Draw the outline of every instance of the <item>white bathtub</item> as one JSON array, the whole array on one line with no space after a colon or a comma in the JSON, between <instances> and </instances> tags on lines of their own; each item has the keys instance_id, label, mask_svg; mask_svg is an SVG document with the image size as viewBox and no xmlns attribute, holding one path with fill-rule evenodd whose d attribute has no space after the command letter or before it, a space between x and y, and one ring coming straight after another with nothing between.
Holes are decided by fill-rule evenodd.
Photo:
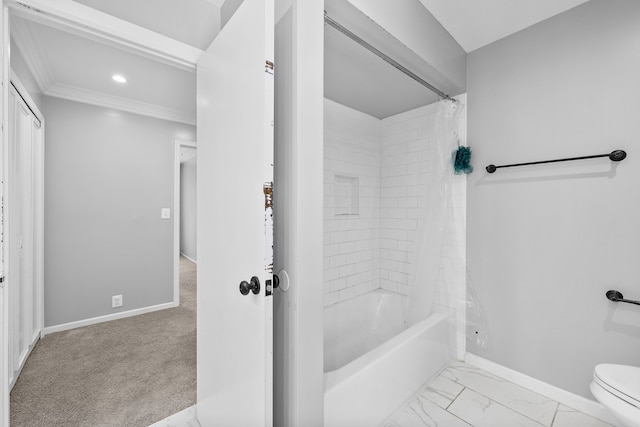
<instances>
[{"instance_id":1,"label":"white bathtub","mask_svg":"<svg viewBox=\"0 0 640 427\"><path fill-rule=\"evenodd\" d=\"M405 330L402 320L402 296L381 290L368 293L350 300L327 307L324 311L325 366L324 383L324 418L326 427L342 427L377 426L385 420L445 365L453 358L450 343L450 326L449 317L443 314L433 314L421 322Z\"/></svg>"}]
</instances>

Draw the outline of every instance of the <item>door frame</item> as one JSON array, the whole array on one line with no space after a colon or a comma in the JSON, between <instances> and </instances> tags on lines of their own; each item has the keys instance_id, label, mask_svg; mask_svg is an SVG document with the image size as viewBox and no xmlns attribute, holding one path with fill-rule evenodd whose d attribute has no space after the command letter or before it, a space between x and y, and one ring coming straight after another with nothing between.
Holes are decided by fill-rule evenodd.
<instances>
[{"instance_id":1,"label":"door frame","mask_svg":"<svg viewBox=\"0 0 640 427\"><path fill-rule=\"evenodd\" d=\"M43 336L44 326L44 165L44 117L22 83L10 67L9 48L10 35L9 28L9 9L0 1L2 10L0 38L2 50L2 80L3 94L0 108L2 124L1 170L2 182L0 193L2 198L1 221L0 276L2 280L0 287L0 321L1 327L0 336L0 426L9 426L9 400L10 394L9 373L9 303L5 285L11 278L11 271L7 268L11 263L12 252L8 250L11 244L10 232L11 220L6 204L9 194L4 184L13 178L9 174L9 125L8 104L10 85L13 85L16 91L40 123L38 130L38 136L32 149L33 167L32 171L33 185L33 242L34 252L28 256L32 258L34 288L37 294L33 296L36 305L32 308L37 314L36 326L30 329L37 329L37 334L30 334L27 355L31 352L34 343ZM33 319L33 311L29 318Z\"/></svg>"},{"instance_id":2,"label":"door frame","mask_svg":"<svg viewBox=\"0 0 640 427\"><path fill-rule=\"evenodd\" d=\"M6 181L8 168L8 134L6 130L8 122L8 90L3 89L0 104L0 118L2 122L2 144L0 153L1 157L0 162L2 183L0 190L2 201L0 213L0 231L2 238L0 253L0 379L0 427L9 427L9 401L10 397L8 372L9 366L9 329L8 302L5 279L5 271L6 263L5 244L7 232L7 227L5 213L5 193L4 185ZM0 67L1 87L8 88L9 83L9 65L8 48L10 43L9 28L9 11L4 5L4 1L0 0L0 7L2 7L2 14L0 24L0 40L2 44L0 51L2 61Z\"/></svg>"},{"instance_id":3,"label":"door frame","mask_svg":"<svg viewBox=\"0 0 640 427\"><path fill-rule=\"evenodd\" d=\"M180 267L179 263L180 255L180 240L181 236L180 232L181 220L180 206L181 194L181 174L180 149L183 147L193 148L197 150L197 142L178 139L175 139L174 146L174 190L173 213L173 239L174 243L173 248L173 272L174 294L173 301L177 307L180 303L180 290L179 275Z\"/></svg>"},{"instance_id":4,"label":"door frame","mask_svg":"<svg viewBox=\"0 0 640 427\"><path fill-rule=\"evenodd\" d=\"M27 351L24 361L28 357L38 340L44 336L44 148L44 142L45 118L14 71L9 66L10 74L10 83L33 115L41 123L36 131L38 135L35 139L31 150L32 167L31 171L33 201L32 202L33 215L32 222L32 235L33 253L26 253L25 262L32 267L33 280L35 293L32 297L35 304L30 306L31 312L27 314L28 318L33 319L34 311L37 316L36 324L31 326L30 331L36 329L36 334L29 333ZM5 239L7 243L6 258L8 267L6 276L8 281L12 281L11 265L14 254L10 249L13 244L11 237L11 233L7 232ZM13 179L24 179L24 174L19 170L14 176L7 167L5 182L9 182ZM7 231L11 228L12 218L9 210L7 210L6 221ZM5 191L7 201L11 196L9 191ZM17 374L22 370L22 366Z\"/></svg>"},{"instance_id":5,"label":"door frame","mask_svg":"<svg viewBox=\"0 0 640 427\"><path fill-rule=\"evenodd\" d=\"M286 67L291 74L291 90L286 97L283 113L277 120L288 122L282 126L293 151L285 166L293 171L292 182L286 185L291 192L291 205L286 219L292 229L284 242L290 249L287 256L275 261L289 271L293 292L275 294L284 296L281 313L273 314L288 327L282 334L282 351L293 360L277 375L288 379L286 385L276 385L276 392L282 392L274 402L276 408L287 406L283 410L290 414L282 425L321 425L323 411L322 322L322 199L315 196L322 193L322 163L316 160L322 157L323 125L323 61L324 5L320 2L307 2L303 0L276 0L276 24L285 13L291 16L292 26L286 35L290 45ZM189 70L195 70L197 61L203 51L82 5L69 0L14 0L0 0L2 15L0 32L2 81L8 88L9 76L9 58L5 53L9 51L9 7L13 14L55 26L148 57ZM0 407L0 427L9 427L9 416L7 316L7 302L0 284ZM3 123L7 123L7 92L4 90L0 113ZM3 150L6 150L6 132L3 132ZM6 172L4 153L0 164Z\"/></svg>"}]
</instances>

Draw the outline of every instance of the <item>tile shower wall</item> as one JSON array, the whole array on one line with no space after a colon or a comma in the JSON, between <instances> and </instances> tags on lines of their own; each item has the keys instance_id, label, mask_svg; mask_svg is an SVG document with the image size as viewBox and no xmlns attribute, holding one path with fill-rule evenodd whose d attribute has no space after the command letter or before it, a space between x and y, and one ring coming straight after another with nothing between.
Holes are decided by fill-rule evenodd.
<instances>
[{"instance_id":1,"label":"tile shower wall","mask_svg":"<svg viewBox=\"0 0 640 427\"><path fill-rule=\"evenodd\" d=\"M420 240L430 236L422 235L424 225L421 219L427 206L427 184L437 178L434 174L434 145L437 141L436 126L438 102L381 120L381 181L380 280L381 288L407 295L410 289L410 277L418 252ZM444 224L443 247L438 290L456 289L450 285L463 282L465 278L465 220L466 176L454 175L450 193L452 200ZM466 140L466 115L463 109L458 135L463 146ZM439 292L440 301L444 302L447 296L445 292ZM460 98L466 104L466 96Z\"/></svg>"},{"instance_id":2,"label":"tile shower wall","mask_svg":"<svg viewBox=\"0 0 640 427\"><path fill-rule=\"evenodd\" d=\"M426 183L432 178L432 158L430 145L436 141L435 125L437 104L422 107L381 120L325 99L324 209L324 306L330 305L369 291L381 288L406 295L409 291L411 265L417 254L421 212L426 208ZM453 213L447 219L439 289L450 283L463 283L465 272L464 257L466 180L465 176L456 176L452 187ZM465 143L465 130L463 126L459 131L461 142ZM444 303L447 293L439 291L438 298ZM465 117L461 121L464 127Z\"/></svg>"},{"instance_id":3,"label":"tile shower wall","mask_svg":"<svg viewBox=\"0 0 640 427\"><path fill-rule=\"evenodd\" d=\"M324 272L324 306L379 288L380 283L378 263L379 255L380 193L380 120L332 101L325 99L324 110Z\"/></svg>"}]
</instances>

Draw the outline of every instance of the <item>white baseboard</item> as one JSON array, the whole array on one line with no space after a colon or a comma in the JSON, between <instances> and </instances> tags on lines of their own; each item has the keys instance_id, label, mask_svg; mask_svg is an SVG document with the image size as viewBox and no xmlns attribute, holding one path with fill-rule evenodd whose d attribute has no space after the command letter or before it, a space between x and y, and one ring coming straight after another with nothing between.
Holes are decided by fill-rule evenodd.
<instances>
[{"instance_id":1,"label":"white baseboard","mask_svg":"<svg viewBox=\"0 0 640 427\"><path fill-rule=\"evenodd\" d=\"M470 353L466 353L465 358L465 362L530 390L544 396L554 400L566 406L586 414L615 426L617 422L603 406L597 402L575 394L539 380L491 361Z\"/></svg>"},{"instance_id":2,"label":"white baseboard","mask_svg":"<svg viewBox=\"0 0 640 427\"><path fill-rule=\"evenodd\" d=\"M197 261L193 259L181 252L180 255L184 257L195 264L197 264Z\"/></svg>"},{"instance_id":3,"label":"white baseboard","mask_svg":"<svg viewBox=\"0 0 640 427\"><path fill-rule=\"evenodd\" d=\"M72 322L57 325L44 328L43 335L47 335L55 332L59 332L72 329L104 322L125 318L135 316L178 306L179 304L175 302L170 302L142 308L120 312Z\"/></svg>"},{"instance_id":4,"label":"white baseboard","mask_svg":"<svg viewBox=\"0 0 640 427\"><path fill-rule=\"evenodd\" d=\"M9 391L12 390L23 369L25 364L29 357L32 351L40 338L40 333L34 335L25 355L20 362L19 367L15 373L9 385Z\"/></svg>"}]
</instances>

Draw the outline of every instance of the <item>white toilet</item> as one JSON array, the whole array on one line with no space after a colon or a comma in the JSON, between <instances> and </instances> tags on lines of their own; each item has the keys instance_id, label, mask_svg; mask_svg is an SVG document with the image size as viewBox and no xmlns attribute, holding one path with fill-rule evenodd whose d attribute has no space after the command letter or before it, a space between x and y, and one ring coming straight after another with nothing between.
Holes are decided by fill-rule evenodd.
<instances>
[{"instance_id":1,"label":"white toilet","mask_svg":"<svg viewBox=\"0 0 640 427\"><path fill-rule=\"evenodd\" d=\"M594 396L620 423L620 427L640 427L640 367L611 364L600 364L595 367L593 375L594 379L590 385L590 390Z\"/></svg>"}]
</instances>

